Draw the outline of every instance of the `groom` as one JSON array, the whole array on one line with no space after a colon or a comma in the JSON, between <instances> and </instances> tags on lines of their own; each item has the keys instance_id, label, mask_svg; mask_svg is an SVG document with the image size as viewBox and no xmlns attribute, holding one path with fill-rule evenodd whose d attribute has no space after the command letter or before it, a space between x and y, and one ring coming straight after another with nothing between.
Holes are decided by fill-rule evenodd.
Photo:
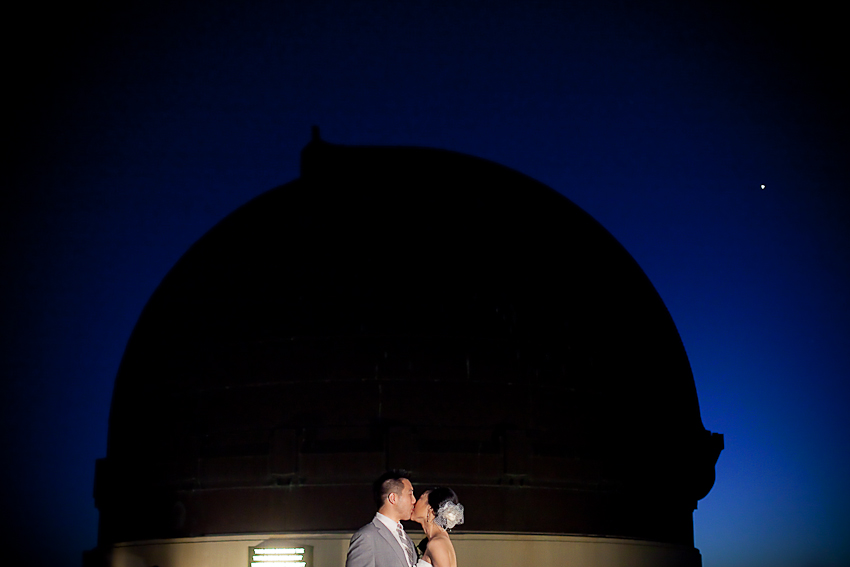
<instances>
[{"instance_id":1,"label":"groom","mask_svg":"<svg viewBox=\"0 0 850 567\"><path fill-rule=\"evenodd\" d=\"M410 519L416 501L413 492L413 488L406 472L394 469L383 474L373 484L373 493L378 510L372 522L363 527L352 536L346 562L346 567L412 567L418 560L414 544L404 531L400 521Z\"/></svg>"}]
</instances>

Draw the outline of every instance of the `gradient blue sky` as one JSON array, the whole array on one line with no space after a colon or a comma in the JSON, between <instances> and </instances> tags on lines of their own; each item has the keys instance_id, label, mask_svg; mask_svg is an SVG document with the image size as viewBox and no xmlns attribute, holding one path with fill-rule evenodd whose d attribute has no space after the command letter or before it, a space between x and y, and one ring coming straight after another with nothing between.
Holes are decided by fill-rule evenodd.
<instances>
[{"instance_id":1,"label":"gradient blue sky","mask_svg":"<svg viewBox=\"0 0 850 567\"><path fill-rule=\"evenodd\" d=\"M785 10L773 5L660 2L213 2L131 3L106 10L91 5L37 6L6 22L7 57L15 103L7 105L10 141L0 216L2 293L3 507L12 527L5 533L19 546L39 546L55 564L79 565L81 551L96 544L97 513L91 496L95 458L104 457L111 388L124 347L141 309L163 276L189 246L224 216L255 195L297 177L299 153L314 123L322 126L323 138L336 143L434 146L472 154L512 167L555 188L595 217L629 250L656 286L678 326L693 367L704 425L727 436L714 488L695 512L695 539L706 567L838 567L850 564L850 385L850 228L847 59L838 15L813 2Z\"/></svg>"}]
</instances>

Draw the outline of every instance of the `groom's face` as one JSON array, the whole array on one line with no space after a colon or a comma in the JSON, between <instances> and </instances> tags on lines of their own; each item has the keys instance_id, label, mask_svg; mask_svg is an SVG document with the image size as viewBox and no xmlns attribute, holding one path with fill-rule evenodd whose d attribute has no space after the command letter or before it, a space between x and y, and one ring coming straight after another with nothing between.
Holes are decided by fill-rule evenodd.
<instances>
[{"instance_id":1,"label":"groom's face","mask_svg":"<svg viewBox=\"0 0 850 567\"><path fill-rule=\"evenodd\" d=\"M401 494L396 495L396 500L395 507L400 520L410 520L416 500L411 482L407 479L402 479L403 487Z\"/></svg>"}]
</instances>

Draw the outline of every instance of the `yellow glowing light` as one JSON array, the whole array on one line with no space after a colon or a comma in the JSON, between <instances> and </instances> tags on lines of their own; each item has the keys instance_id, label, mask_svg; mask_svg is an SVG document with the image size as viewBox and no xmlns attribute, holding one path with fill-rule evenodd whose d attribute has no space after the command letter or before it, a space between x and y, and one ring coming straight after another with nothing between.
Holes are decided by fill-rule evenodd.
<instances>
[{"instance_id":1,"label":"yellow glowing light","mask_svg":"<svg viewBox=\"0 0 850 567\"><path fill-rule=\"evenodd\" d=\"M273 547L257 547L251 548L249 558L249 567L307 567L311 564L312 548L308 546L302 547Z\"/></svg>"}]
</instances>

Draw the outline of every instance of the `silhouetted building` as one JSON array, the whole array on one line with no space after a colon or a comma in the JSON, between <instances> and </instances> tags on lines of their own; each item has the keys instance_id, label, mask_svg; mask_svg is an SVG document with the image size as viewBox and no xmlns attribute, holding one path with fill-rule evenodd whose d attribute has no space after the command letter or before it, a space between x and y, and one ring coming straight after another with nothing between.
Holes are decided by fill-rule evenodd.
<instances>
[{"instance_id":1,"label":"silhouetted building","mask_svg":"<svg viewBox=\"0 0 850 567\"><path fill-rule=\"evenodd\" d=\"M485 160L442 150L394 147L347 147L327 143L315 137L303 150L301 178L263 194L231 214L191 247L165 278L145 308L130 339L115 384L106 457L97 462L95 501L100 512L99 549L110 565L200 565L202 554L216 553L246 566L248 548L270 538L312 548L315 567L343 566L349 535L373 516L369 483L388 467L408 468L416 486L437 483L455 488L468 514L454 538L462 567L501 564L558 565L580 557L583 565L701 565L700 554L693 546L693 509L711 488L723 438L704 429L688 358L666 307L637 263L604 228L562 195L524 175Z\"/></svg>"}]
</instances>

